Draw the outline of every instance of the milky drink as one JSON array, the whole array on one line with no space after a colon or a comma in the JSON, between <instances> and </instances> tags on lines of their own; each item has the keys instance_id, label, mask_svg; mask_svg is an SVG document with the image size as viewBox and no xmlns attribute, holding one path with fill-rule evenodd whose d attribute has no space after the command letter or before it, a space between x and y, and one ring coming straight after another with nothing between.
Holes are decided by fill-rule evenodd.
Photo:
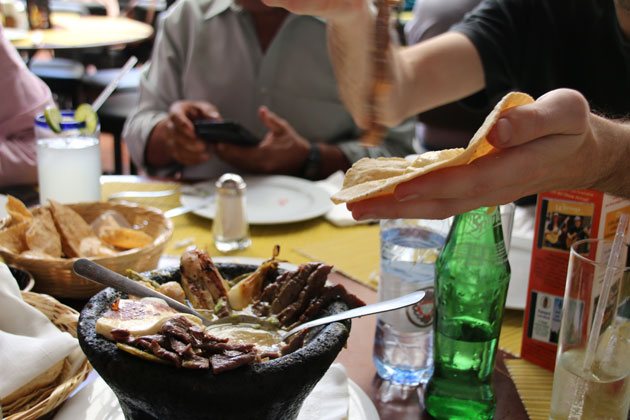
<instances>
[{"instance_id":1,"label":"milky drink","mask_svg":"<svg viewBox=\"0 0 630 420\"><path fill-rule=\"evenodd\" d=\"M70 137L63 137L41 138L37 140L37 156L39 179L40 202L44 204L51 198L63 203L100 201L100 184L101 166L99 142L95 137L77 135Z\"/></svg>"}]
</instances>

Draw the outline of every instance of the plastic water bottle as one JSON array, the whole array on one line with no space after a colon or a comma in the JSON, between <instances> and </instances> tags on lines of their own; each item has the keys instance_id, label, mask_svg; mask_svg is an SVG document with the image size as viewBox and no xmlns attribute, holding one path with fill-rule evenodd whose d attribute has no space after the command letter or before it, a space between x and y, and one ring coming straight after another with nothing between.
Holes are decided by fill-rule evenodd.
<instances>
[{"instance_id":1,"label":"plastic water bottle","mask_svg":"<svg viewBox=\"0 0 630 420\"><path fill-rule=\"evenodd\" d=\"M381 221L381 267L378 296L380 301L390 299L419 290L426 290L426 295L417 305L399 310L380 314L377 321L373 356L377 371L381 378L395 383L412 386L424 383L431 377L433 370L433 292L435 272L435 262L444 244L451 220L411 220L396 219Z\"/></svg>"}]
</instances>

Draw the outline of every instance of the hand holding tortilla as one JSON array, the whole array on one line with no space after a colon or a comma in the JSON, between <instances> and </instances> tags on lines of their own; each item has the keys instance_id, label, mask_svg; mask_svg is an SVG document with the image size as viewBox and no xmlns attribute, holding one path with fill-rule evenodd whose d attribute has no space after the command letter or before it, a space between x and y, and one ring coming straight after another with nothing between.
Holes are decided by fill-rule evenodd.
<instances>
[{"instance_id":1,"label":"hand holding tortilla","mask_svg":"<svg viewBox=\"0 0 630 420\"><path fill-rule=\"evenodd\" d=\"M487 139L488 134L500 116L501 112L516 106L527 104L534 101L528 94L513 92L505 96L496 106L476 133L466 149L458 148L424 153L412 161L401 158L380 158L374 159L364 158L357 162L347 171L342 190L332 196L332 200L337 204L344 202L350 203L378 196L391 194L398 184L442 168L468 164L481 157L498 151Z\"/></svg>"},{"instance_id":2,"label":"hand holding tortilla","mask_svg":"<svg viewBox=\"0 0 630 420\"><path fill-rule=\"evenodd\" d=\"M337 202L347 202L356 219L409 217L416 218L440 218L486 205L494 205L509 202L526 195L554 189L593 188L619 195L630 195L630 181L622 159L630 151L628 137L614 134L629 130L627 126L590 114L585 98L576 91L561 89L548 93L529 105L525 95L512 93L506 96L490 114L465 151L454 149L422 155L410 164L401 160L359 161L349 172L344 188L334 197Z\"/></svg>"}]
</instances>

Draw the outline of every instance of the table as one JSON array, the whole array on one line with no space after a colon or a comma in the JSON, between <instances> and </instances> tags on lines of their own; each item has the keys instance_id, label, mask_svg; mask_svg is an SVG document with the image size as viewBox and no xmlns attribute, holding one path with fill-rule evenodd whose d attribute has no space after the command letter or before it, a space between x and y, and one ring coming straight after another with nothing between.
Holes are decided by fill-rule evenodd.
<instances>
[{"instance_id":1,"label":"table","mask_svg":"<svg viewBox=\"0 0 630 420\"><path fill-rule=\"evenodd\" d=\"M337 360L346 367L349 377L361 387L374 403L382 419L409 419L430 418L423 410L421 394L415 389L396 387L382 381L378 377L372 361L372 350L376 319L375 316L352 320L352 331L346 348L339 355ZM236 255L246 257L269 258L272 244L279 243L282 247L280 257L296 264L307 262L313 259L300 251L304 242L327 238L332 238L336 235L351 236L349 228L362 239L367 237L368 244L363 244L355 259L367 267L373 267L363 272L366 273L378 267L378 225L367 225L348 228L336 228L322 218L305 222L275 226L251 226L251 232L254 245L246 250L236 253ZM503 361L514 357L499 350L493 381L494 380L498 403L495 419L505 419L516 420L528 418L514 385ZM208 245L212 222L191 214L173 219L176 231L173 239L166 249L166 253L175 254L183 252L175 247L175 243L183 239L182 235L189 236L198 245L207 246L212 255L214 250ZM104 198L121 188L129 190L156 190L150 183L157 181L137 176L102 176ZM352 293L359 297L367 303L374 303L377 299L376 291L335 270L329 278L333 282L342 284ZM174 207L179 203L175 197L152 201L162 208ZM172 189L172 184L161 184L158 189ZM308 234L316 232L325 232L315 236ZM373 248L373 252L366 252L367 248ZM135 201L143 202L142 198Z\"/></svg>"},{"instance_id":2,"label":"table","mask_svg":"<svg viewBox=\"0 0 630 420\"><path fill-rule=\"evenodd\" d=\"M25 32L24 37L14 37L11 42L20 51L30 51L42 49L65 50L85 49L135 43L150 38L153 34L153 29L150 25L124 17L92 16L83 16L71 13L51 13L51 20L54 28L45 30L32 30Z\"/></svg>"},{"instance_id":3,"label":"table","mask_svg":"<svg viewBox=\"0 0 630 420\"><path fill-rule=\"evenodd\" d=\"M379 379L372 361L372 350L376 318L371 317L352 320L352 331L346 348L341 352L336 360L345 366L349 376L373 401L382 420L431 418L423 410L422 393L416 389L393 386ZM378 226L374 225L348 228L336 228L321 218L305 222L278 226L258 226L251 229L254 246L236 255L261 258L268 258L271 244L280 243L283 247L280 257L292 263L299 264L313 259L295 251L305 239L312 241L313 237L309 232L324 231L325 235L348 235L340 232L367 232L373 235L371 244L363 245L374 249L374 253L358 252L356 258L366 266L378 266ZM504 351L499 350L493 378L498 402L495 419L517 420L529 418L503 361L515 358ZM174 219L176 233L165 251L173 255L184 251L175 247L177 241L181 241L182 233L187 236L193 231L195 244L202 245L210 236L212 222L189 213ZM102 179L104 199L114 191L129 190L151 190L172 188L173 184L136 176L104 176ZM345 286L349 292L356 295L367 303L374 303L378 299L375 290L354 280L340 272L336 271L329 276L331 281ZM176 206L178 202L176 197L172 197L167 201L160 203L165 206ZM76 302L68 302L72 306L76 306Z\"/></svg>"}]
</instances>

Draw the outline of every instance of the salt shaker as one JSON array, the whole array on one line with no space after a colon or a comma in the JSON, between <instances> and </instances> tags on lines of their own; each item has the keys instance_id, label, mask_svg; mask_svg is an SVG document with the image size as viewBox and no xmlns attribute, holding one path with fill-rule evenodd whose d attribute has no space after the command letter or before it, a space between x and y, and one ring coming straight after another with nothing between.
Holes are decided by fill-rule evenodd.
<instances>
[{"instance_id":1,"label":"salt shaker","mask_svg":"<svg viewBox=\"0 0 630 420\"><path fill-rule=\"evenodd\" d=\"M250 246L251 244L245 206L245 199L246 185L243 179L238 175L230 173L226 173L220 177L216 183L216 210L213 225L213 236L216 248L222 252L227 252L244 249Z\"/></svg>"}]
</instances>

